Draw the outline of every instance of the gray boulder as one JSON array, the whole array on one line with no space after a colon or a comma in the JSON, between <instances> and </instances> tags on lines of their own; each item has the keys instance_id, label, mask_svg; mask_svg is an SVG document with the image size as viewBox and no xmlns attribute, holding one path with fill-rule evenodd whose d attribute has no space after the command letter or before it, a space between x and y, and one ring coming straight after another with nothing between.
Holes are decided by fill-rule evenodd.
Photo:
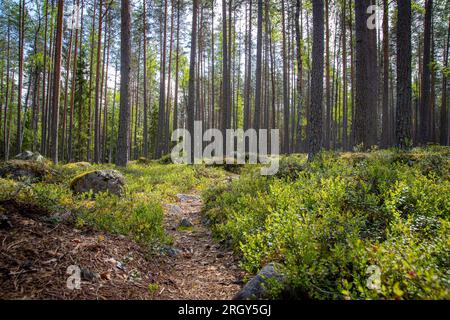
<instances>
[{"instance_id":1,"label":"gray boulder","mask_svg":"<svg viewBox=\"0 0 450 320\"><path fill-rule=\"evenodd\" d=\"M70 186L73 192L78 193L83 193L88 192L92 190L94 195L100 192L108 192L111 194L120 195L122 194L125 183L124 177L118 172L114 170L98 170L96 171L88 172L81 175L75 178L72 182Z\"/></svg>"},{"instance_id":2,"label":"gray boulder","mask_svg":"<svg viewBox=\"0 0 450 320\"><path fill-rule=\"evenodd\" d=\"M233 300L262 300L270 298L268 290L271 284L275 281L279 283L285 283L285 277L281 270L281 265L274 263L269 263L261 269L259 273L248 282L241 290L241 291L234 296Z\"/></svg>"},{"instance_id":3,"label":"gray boulder","mask_svg":"<svg viewBox=\"0 0 450 320\"><path fill-rule=\"evenodd\" d=\"M45 160L45 159L39 152L25 151L15 156L15 159L20 160L30 160L40 162L44 162Z\"/></svg>"}]
</instances>

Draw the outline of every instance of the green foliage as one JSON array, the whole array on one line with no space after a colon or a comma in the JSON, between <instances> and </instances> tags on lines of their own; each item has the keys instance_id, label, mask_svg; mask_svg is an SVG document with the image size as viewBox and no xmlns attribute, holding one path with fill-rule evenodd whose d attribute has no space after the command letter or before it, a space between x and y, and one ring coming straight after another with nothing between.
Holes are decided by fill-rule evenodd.
<instances>
[{"instance_id":1,"label":"green foliage","mask_svg":"<svg viewBox=\"0 0 450 320\"><path fill-rule=\"evenodd\" d=\"M50 170L59 172L59 178L35 183L16 181L12 179L0 179L0 201L12 199L26 203L32 203L51 213L57 213L71 212L75 217L75 225L80 228L86 227L126 236L149 248L156 247L162 243L167 243L171 240L166 236L163 226L164 211L161 204L174 200L177 193L187 192L196 188L203 189L210 184L212 179L219 179L224 178L223 172L214 168L203 166L162 165L156 162L146 161L146 164L132 163L126 168L117 168L111 165L92 165L83 162L64 165L52 166L45 164L39 164L39 168L44 167ZM71 182L92 171L103 169L113 169L121 171L125 175L127 183L122 197L100 192L93 200L90 194L74 195L70 189ZM35 164L30 162L22 161L28 165Z\"/></svg>"},{"instance_id":2,"label":"green foliage","mask_svg":"<svg viewBox=\"0 0 450 320\"><path fill-rule=\"evenodd\" d=\"M254 273L267 263L273 261L282 263L286 269L289 283L299 297L326 299L435 299L450 298L450 276L448 272L448 263L450 256L450 167L449 148L430 147L426 149L415 149L407 153L394 150L352 154L323 153L310 163L304 163L295 156L283 159L280 174L272 178L258 176L255 171L246 173L230 185L219 185L205 192L205 215L209 220L217 237L224 240L243 256L242 266L248 271ZM380 287L372 287L368 285L372 276L371 267L380 270ZM300 164L297 170L290 170L292 164Z\"/></svg>"}]
</instances>

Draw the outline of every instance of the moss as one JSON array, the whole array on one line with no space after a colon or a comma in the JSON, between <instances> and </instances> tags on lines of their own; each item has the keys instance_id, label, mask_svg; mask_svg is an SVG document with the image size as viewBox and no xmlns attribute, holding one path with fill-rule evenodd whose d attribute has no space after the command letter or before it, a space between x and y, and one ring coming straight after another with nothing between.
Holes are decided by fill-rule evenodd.
<instances>
[{"instance_id":1,"label":"moss","mask_svg":"<svg viewBox=\"0 0 450 320\"><path fill-rule=\"evenodd\" d=\"M192 226L186 227L188 226L180 226L176 229L179 231L184 232L193 232L193 228Z\"/></svg>"},{"instance_id":2,"label":"moss","mask_svg":"<svg viewBox=\"0 0 450 320\"><path fill-rule=\"evenodd\" d=\"M354 152L345 152L340 155L341 159L346 160L351 164L355 164L365 160L367 159L369 155L368 153Z\"/></svg>"},{"instance_id":3,"label":"moss","mask_svg":"<svg viewBox=\"0 0 450 320\"><path fill-rule=\"evenodd\" d=\"M11 160L4 163L0 165L0 177L7 177L9 176L15 179L19 179L28 178L32 180L36 180L40 181L45 180L50 180L57 176L57 171L53 169L45 163L40 162L36 161L22 160Z\"/></svg>"},{"instance_id":4,"label":"moss","mask_svg":"<svg viewBox=\"0 0 450 320\"><path fill-rule=\"evenodd\" d=\"M75 186L75 185L80 179L89 174L97 172L97 170L89 170L91 171L84 172L80 174L73 178L70 184L70 187L73 191L73 189Z\"/></svg>"},{"instance_id":5,"label":"moss","mask_svg":"<svg viewBox=\"0 0 450 320\"><path fill-rule=\"evenodd\" d=\"M86 168L92 167L92 165L88 162L78 162L74 163L69 163L63 166L63 168L67 169L71 169Z\"/></svg>"}]
</instances>

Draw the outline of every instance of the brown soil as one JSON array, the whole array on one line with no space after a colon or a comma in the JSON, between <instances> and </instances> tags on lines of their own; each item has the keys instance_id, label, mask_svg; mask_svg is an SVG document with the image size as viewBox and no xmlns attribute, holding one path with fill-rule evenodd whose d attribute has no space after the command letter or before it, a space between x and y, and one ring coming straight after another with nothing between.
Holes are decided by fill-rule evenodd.
<instances>
[{"instance_id":1,"label":"brown soil","mask_svg":"<svg viewBox=\"0 0 450 320\"><path fill-rule=\"evenodd\" d=\"M201 200L191 200L178 203L182 210L175 215L168 209L165 220L168 233L173 236L175 247L180 253L173 257L163 254L150 254L140 246L122 236L116 236L90 230L79 230L68 224L52 222L47 212L12 201L0 204L0 214L4 215L0 230L0 299L228 299L238 292L243 274L231 252L221 250L211 237L210 231L202 225L200 216ZM72 290L67 287L68 278L67 269L72 265L81 268L82 277L81 288ZM187 217L194 224L191 229L183 231L177 227L182 217Z\"/></svg>"},{"instance_id":2,"label":"brown soil","mask_svg":"<svg viewBox=\"0 0 450 320\"><path fill-rule=\"evenodd\" d=\"M169 233L174 239L174 247L179 249L183 252L176 257L168 264L172 281L174 281L176 291L170 292L171 288L168 288L169 294L165 298L174 299L230 299L240 290L242 281L244 274L238 266L238 259L233 256L232 252L224 250L212 240L211 232L202 224L200 210L203 203L198 199L190 199L176 204L182 209L181 213L169 212L166 215L166 227ZM193 224L193 228L180 228L179 223L182 218L186 218Z\"/></svg>"}]
</instances>

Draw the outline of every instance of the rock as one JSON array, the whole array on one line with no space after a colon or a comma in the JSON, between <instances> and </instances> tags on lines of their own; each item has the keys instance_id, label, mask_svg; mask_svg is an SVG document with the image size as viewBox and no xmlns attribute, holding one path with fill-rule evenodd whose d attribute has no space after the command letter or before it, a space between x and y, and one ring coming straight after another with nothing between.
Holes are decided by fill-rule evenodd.
<instances>
[{"instance_id":1,"label":"rock","mask_svg":"<svg viewBox=\"0 0 450 320\"><path fill-rule=\"evenodd\" d=\"M180 227L185 228L189 228L193 227L193 226L192 222L188 219L187 218L183 218L180 223L179 226Z\"/></svg>"},{"instance_id":2,"label":"rock","mask_svg":"<svg viewBox=\"0 0 450 320\"><path fill-rule=\"evenodd\" d=\"M52 176L56 174L56 171L51 169L44 163L39 162L35 161L23 160L12 160L2 164L0 168L0 177L7 177L17 180L28 180L32 182L45 180L44 178Z\"/></svg>"},{"instance_id":3,"label":"rock","mask_svg":"<svg viewBox=\"0 0 450 320\"><path fill-rule=\"evenodd\" d=\"M85 281L91 282L95 282L100 276L96 273L91 271L91 270L84 268L80 268L81 275L81 279Z\"/></svg>"},{"instance_id":4,"label":"rock","mask_svg":"<svg viewBox=\"0 0 450 320\"><path fill-rule=\"evenodd\" d=\"M76 193L83 193L88 192L92 190L94 195L100 192L108 192L117 195L121 195L125 184L123 176L118 172L114 170L98 170L96 171L88 172L80 175L73 180L70 186L72 190Z\"/></svg>"},{"instance_id":5,"label":"rock","mask_svg":"<svg viewBox=\"0 0 450 320\"><path fill-rule=\"evenodd\" d=\"M176 205L169 205L169 213L175 215L181 215L183 211L182 210L180 206Z\"/></svg>"},{"instance_id":6,"label":"rock","mask_svg":"<svg viewBox=\"0 0 450 320\"><path fill-rule=\"evenodd\" d=\"M0 215L0 230L8 230L13 228L13 226L11 222L7 216L5 215Z\"/></svg>"},{"instance_id":7,"label":"rock","mask_svg":"<svg viewBox=\"0 0 450 320\"><path fill-rule=\"evenodd\" d=\"M76 162L74 163L69 163L63 166L64 168L69 169L87 168L89 168L93 166L88 162Z\"/></svg>"},{"instance_id":8,"label":"rock","mask_svg":"<svg viewBox=\"0 0 450 320\"><path fill-rule=\"evenodd\" d=\"M39 152L25 151L15 156L15 159L20 160L24 160L28 161L30 160L40 162L44 162L45 160L45 159Z\"/></svg>"},{"instance_id":9,"label":"rock","mask_svg":"<svg viewBox=\"0 0 450 320\"><path fill-rule=\"evenodd\" d=\"M118 263L117 261L116 268L118 268L118 269L123 271L126 272L126 268L125 264L119 261Z\"/></svg>"},{"instance_id":10,"label":"rock","mask_svg":"<svg viewBox=\"0 0 450 320\"><path fill-rule=\"evenodd\" d=\"M188 202L199 201L202 199L198 196L193 195L177 194L176 196L179 200L181 202Z\"/></svg>"},{"instance_id":11,"label":"rock","mask_svg":"<svg viewBox=\"0 0 450 320\"><path fill-rule=\"evenodd\" d=\"M175 257L182 253L181 252L180 250L173 247L167 246L165 246L162 248L162 252L167 255L171 257Z\"/></svg>"},{"instance_id":12,"label":"rock","mask_svg":"<svg viewBox=\"0 0 450 320\"><path fill-rule=\"evenodd\" d=\"M250 280L232 300L247 300L254 299L261 300L270 298L268 292L268 287L272 281L276 281L282 284L285 280L285 277L281 271L281 265L274 263L270 263L263 267L257 275Z\"/></svg>"}]
</instances>

